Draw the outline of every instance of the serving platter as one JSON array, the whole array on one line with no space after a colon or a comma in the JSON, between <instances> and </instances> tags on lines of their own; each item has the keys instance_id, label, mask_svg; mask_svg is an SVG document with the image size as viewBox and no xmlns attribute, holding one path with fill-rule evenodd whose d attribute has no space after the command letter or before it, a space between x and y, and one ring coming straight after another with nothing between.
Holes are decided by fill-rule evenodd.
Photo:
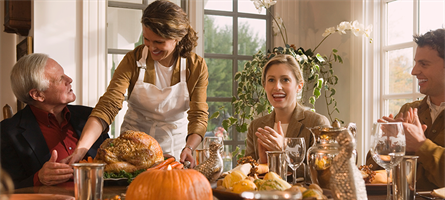
<instances>
[{"instance_id":1,"label":"serving platter","mask_svg":"<svg viewBox=\"0 0 445 200\"><path fill-rule=\"evenodd\" d=\"M212 189L213 193L213 196L217 198L219 200L244 200L244 198L242 198L240 194L235 193L224 190L214 188ZM333 200L332 193L330 190L324 189L323 188L323 193L328 199L329 200ZM302 200L311 200L316 198L305 198ZM271 192L273 192L272 190Z\"/></svg>"}]
</instances>

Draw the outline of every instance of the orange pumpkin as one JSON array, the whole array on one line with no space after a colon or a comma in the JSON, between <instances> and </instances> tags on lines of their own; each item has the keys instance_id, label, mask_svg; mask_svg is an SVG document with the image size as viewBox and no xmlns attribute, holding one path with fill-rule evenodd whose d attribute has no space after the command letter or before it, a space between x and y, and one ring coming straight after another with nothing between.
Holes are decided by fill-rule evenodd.
<instances>
[{"instance_id":1,"label":"orange pumpkin","mask_svg":"<svg viewBox=\"0 0 445 200\"><path fill-rule=\"evenodd\" d=\"M154 169L141 173L132 181L127 190L126 199L137 200L151 200L170 199L193 200L212 200L213 198L211 186L209 182L205 176L196 170L190 169L180 170L182 169L162 170Z\"/></svg>"}]
</instances>

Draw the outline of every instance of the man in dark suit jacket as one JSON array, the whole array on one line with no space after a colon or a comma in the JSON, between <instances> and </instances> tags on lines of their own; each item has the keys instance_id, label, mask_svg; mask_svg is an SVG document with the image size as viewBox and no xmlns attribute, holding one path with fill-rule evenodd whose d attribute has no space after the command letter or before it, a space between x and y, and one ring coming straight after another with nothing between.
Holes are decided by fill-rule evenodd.
<instances>
[{"instance_id":1,"label":"man in dark suit jacket","mask_svg":"<svg viewBox=\"0 0 445 200\"><path fill-rule=\"evenodd\" d=\"M13 117L0 122L1 132L1 165L10 174L16 188L44 185L53 185L69 181L73 176L73 168L62 160L73 153L84 126L92 110L92 107L67 105L77 99L71 88L72 79L64 74L63 68L55 61L44 54L31 54L22 58L15 64L11 73L11 84L14 93L19 100L29 104L24 109L16 113ZM97 149L108 136L108 134L102 134L85 156L95 157Z\"/></svg>"}]
</instances>

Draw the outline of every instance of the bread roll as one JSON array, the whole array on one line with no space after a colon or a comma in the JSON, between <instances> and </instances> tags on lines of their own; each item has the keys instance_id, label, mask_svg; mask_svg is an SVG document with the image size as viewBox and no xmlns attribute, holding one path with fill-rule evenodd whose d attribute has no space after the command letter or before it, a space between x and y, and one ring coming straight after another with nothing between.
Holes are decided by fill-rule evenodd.
<instances>
[{"instance_id":1,"label":"bread roll","mask_svg":"<svg viewBox=\"0 0 445 200\"><path fill-rule=\"evenodd\" d=\"M269 169L267 164L259 164L258 167L258 174L264 174L270 171L269 170Z\"/></svg>"},{"instance_id":2,"label":"bread roll","mask_svg":"<svg viewBox=\"0 0 445 200\"><path fill-rule=\"evenodd\" d=\"M375 184L386 184L387 182L387 174L385 170L376 170L376 175L374 176L374 180L370 183ZM391 182L391 179L390 180Z\"/></svg>"}]
</instances>

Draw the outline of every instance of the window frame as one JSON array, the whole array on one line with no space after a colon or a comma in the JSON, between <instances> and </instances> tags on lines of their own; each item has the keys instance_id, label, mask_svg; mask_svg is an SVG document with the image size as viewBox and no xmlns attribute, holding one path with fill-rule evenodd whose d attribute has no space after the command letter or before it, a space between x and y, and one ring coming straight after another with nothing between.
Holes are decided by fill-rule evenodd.
<instances>
[{"instance_id":1,"label":"window frame","mask_svg":"<svg viewBox=\"0 0 445 200\"><path fill-rule=\"evenodd\" d=\"M237 96L237 83L234 79L235 75L238 71L238 61L247 61L252 59L252 55L238 55L238 18L258 19L262 19L266 21L266 50L271 50L272 44L273 43L271 17L270 13L267 11L265 15L248 13L238 12L238 0L232 0L232 11L226 11L210 10L204 9L203 17L206 15L232 17L232 24L233 30L232 34L233 45L232 54L204 53L204 58L213 59L224 59L231 60L232 64L232 97L207 97L207 102L231 102L233 96ZM224 140L224 146L231 146L233 151L238 146L245 146L245 141L238 140L239 134L243 134L238 132L237 132L235 128L231 128L232 136L232 140ZM235 166L236 164L236 157L232 157L232 165ZM232 113L234 113L234 108L232 108ZM209 113L209 117L213 114ZM253 1L252 4L253 7Z\"/></svg>"},{"instance_id":2,"label":"window frame","mask_svg":"<svg viewBox=\"0 0 445 200\"><path fill-rule=\"evenodd\" d=\"M388 89L390 86L388 82L388 74L384 73L389 69L389 64L387 63L388 55L389 51L399 50L407 48L413 48L413 58L414 58L416 51L417 44L413 41L395 44L388 45L388 22L388 3L394 2L400 0L383 0L380 7L381 11L382 25L383 25L380 32L381 43L380 54L381 59L380 72L380 77L383 77L382 83L380 86L380 92L379 96L380 102L380 112L385 116L389 115L389 109L384 101L396 99L410 98L414 101L425 96L418 91L418 84L416 76L412 76L413 80L410 93L389 93ZM413 34L419 34L419 20L420 16L419 14L420 0L413 0ZM395 115L398 113L391 113ZM414 66L414 61L412 61Z\"/></svg>"}]
</instances>

